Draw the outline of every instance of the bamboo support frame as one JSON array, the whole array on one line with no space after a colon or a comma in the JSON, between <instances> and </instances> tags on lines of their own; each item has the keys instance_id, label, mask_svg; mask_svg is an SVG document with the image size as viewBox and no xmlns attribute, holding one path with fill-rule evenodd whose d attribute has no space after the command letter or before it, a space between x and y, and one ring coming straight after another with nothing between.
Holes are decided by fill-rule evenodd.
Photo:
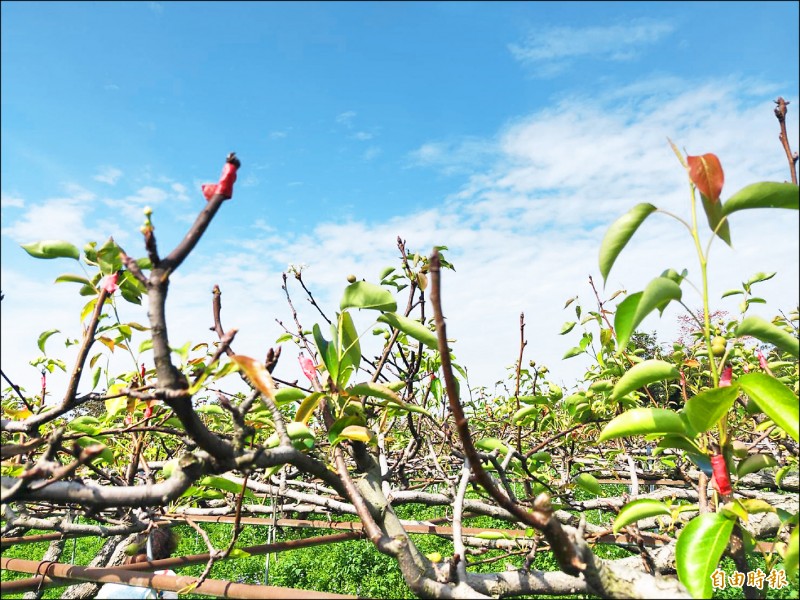
<instances>
[{"instance_id":1,"label":"bamboo support frame","mask_svg":"<svg viewBox=\"0 0 800 600\"><path fill-rule=\"evenodd\" d=\"M209 562L210 554L201 554L170 558L127 565L124 569L114 568L91 568L65 564L0 557L0 569L36 574L39 576L26 579L24 588L19 584L15 584L16 591L35 589L40 585L47 588L66 584L58 579L78 579L84 581L108 581L96 578L106 573L117 571L135 572L142 570L174 568ZM252 556L356 539L362 537L361 531L343 533L248 547L242 549ZM222 597L241 598L264 598L264 594L253 596L226 595ZM12 591L7 585L13 582L0 582L0 592ZM304 590L297 598L309 597ZM61 565L56 570L50 569L54 565ZM91 578L86 578L87 568ZM69 571L70 567L79 571ZM80 572L82 576L72 576ZM250 586L261 588L270 586ZM196 593L203 593L198 588ZM217 595L214 591L209 595Z\"/></svg>"}]
</instances>

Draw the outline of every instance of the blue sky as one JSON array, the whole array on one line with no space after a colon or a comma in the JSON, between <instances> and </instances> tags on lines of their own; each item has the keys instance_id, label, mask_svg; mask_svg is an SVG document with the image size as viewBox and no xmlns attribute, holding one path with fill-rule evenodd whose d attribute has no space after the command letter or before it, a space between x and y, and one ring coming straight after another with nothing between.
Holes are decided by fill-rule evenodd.
<instances>
[{"instance_id":1,"label":"blue sky","mask_svg":"<svg viewBox=\"0 0 800 600\"><path fill-rule=\"evenodd\" d=\"M771 103L779 94L790 100L790 142L798 148L798 4L794 2L360 2L356 3L160 2L73 3L3 2L2 7L2 371L33 387L39 374L25 363L37 355L37 332L56 327L72 338L81 334L77 315L83 303L72 284L51 285L57 274L77 270L67 261L34 261L18 245L39 239L66 239L78 245L112 236L131 254L143 255L139 230L142 207L151 205L161 252L173 248L203 204L199 184L216 180L226 154L234 149L243 162L233 202L226 203L201 244L174 279L168 310L174 345L209 340L210 289L216 282L223 289L224 325L241 329L234 348L260 357L281 332L274 319L291 320L280 289L280 274L290 264L306 264L305 279L332 314L349 273L374 281L383 266L394 263L398 234L416 251L427 253L435 243L447 245L458 272L445 275L443 296L458 359L468 368L474 384L492 386L516 359L519 312L526 312L529 345L525 357L547 365L568 386L583 367L580 359L558 360L577 340L556 335L573 314L562 307L575 294L591 309L590 274L598 281L597 248L607 225L634 204L646 200L687 214L686 178L665 141L668 136L691 154L717 152L727 173L724 197L751 182L789 178ZM762 290L774 310L797 306L797 218L762 211L732 225L735 251L720 246L711 257L715 296L756 271L780 271ZM676 224L655 219L612 273L609 288L640 289L664 268L697 270L689 240ZM677 310L646 324L670 341ZM285 377L297 372L294 349L286 348ZM306 326L316 318L298 302ZM133 319L147 321L142 312L126 308Z\"/></svg>"}]
</instances>

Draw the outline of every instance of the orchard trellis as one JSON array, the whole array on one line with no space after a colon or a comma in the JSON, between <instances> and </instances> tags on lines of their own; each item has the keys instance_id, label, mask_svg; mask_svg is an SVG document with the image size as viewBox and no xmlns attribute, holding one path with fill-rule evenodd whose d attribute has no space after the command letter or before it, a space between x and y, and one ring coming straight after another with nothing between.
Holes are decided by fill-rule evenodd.
<instances>
[{"instance_id":1,"label":"orchard trellis","mask_svg":"<svg viewBox=\"0 0 800 600\"><path fill-rule=\"evenodd\" d=\"M596 310L572 306L585 331L569 356L589 352L596 360L585 376L587 387L567 396L547 378L547 369L525 361L525 319L520 316L520 348L508 395L469 394L465 369L452 362L444 317L447 261L440 246L429 256L413 253L399 237L400 266L383 271L376 284L351 278L334 316L318 305L298 269L284 275L284 288L294 321L279 341L298 345L306 384L280 380L280 347L268 350L264 361L234 353L235 333L222 327L222 290L215 288L210 309L218 341L177 352L171 347L165 309L170 281L226 201L231 200L240 160L229 154L219 184L202 186L207 203L180 244L163 258L157 248L153 213L147 209L142 230L147 257L134 259L112 240L80 249L66 241L41 241L23 246L33 257L81 260L87 275L66 274L58 280L77 283L89 300L81 315L84 332L68 383L54 406L45 404L45 389L34 395L13 385L3 392L2 547L52 540L44 562L2 557L2 569L35 575L23 581L3 581L3 592L63 584L64 579L140 583L163 589L230 597L335 597L306 591L218 581L208 577L214 562L361 537L394 559L411 591L421 597L453 598L590 593L606 597L704 597L726 580L717 567L723 554L732 558L739 573L752 573L752 555L762 554L770 588L787 585L797 572L798 353L797 310L768 321L747 314L755 287L775 273L759 273L725 295L742 295L741 317L715 323L708 291L708 248L717 238L730 244L731 214L758 208L799 209L795 164L785 127L786 102L779 98L776 111L793 183L754 183L722 201L723 171L716 155L685 156L674 148L689 177L690 209L668 211L641 203L611 225L600 249L600 272L604 279L629 240L650 216L662 212L685 226L698 253L701 309L693 341L668 351L642 347L634 332L647 314L685 300L682 286L689 272L667 271L614 307L597 292ZM186 522L208 541L208 553L118 568L127 537L168 520ZM243 526L279 526L352 530L244 548L237 542ZM111 539L95 566L80 567L59 562L64 539L87 534ZM352 312L373 314L375 332L384 336L383 350L371 360L364 356ZM296 282L331 329L300 323L288 288ZM452 539L452 554L423 554L409 535L422 532ZM207 565L200 578L137 575L137 570L199 563ZM118 300L140 304L146 294L149 326L116 320ZM233 523L233 533L225 549L214 548L199 524L211 521ZM402 505L441 507L441 518L426 522L400 520L394 509ZM102 354L116 351L130 353L133 368L124 374L104 371ZM612 544L631 551L627 558L603 559L592 548L597 544ZM558 572L535 569L537 553L548 551L558 563ZM470 517L490 516L508 524L502 528L471 528ZM742 584L746 598L760 597L766 588L749 578ZM603 497L603 484L625 485L623 497ZM710 240L700 240L699 207L708 221ZM241 376L250 392L231 394L229 383ZM588 510L609 515L600 525L586 521ZM35 364L51 370L60 364L45 355ZM493 572L476 572L477 565L499 565ZM58 533L24 536L31 528ZM133 343L140 331L146 337L135 352ZM152 370L139 366L150 351ZM514 570L499 566L507 559L517 561ZM52 331L38 339L43 352ZM565 324L566 336L578 321Z\"/></svg>"}]
</instances>

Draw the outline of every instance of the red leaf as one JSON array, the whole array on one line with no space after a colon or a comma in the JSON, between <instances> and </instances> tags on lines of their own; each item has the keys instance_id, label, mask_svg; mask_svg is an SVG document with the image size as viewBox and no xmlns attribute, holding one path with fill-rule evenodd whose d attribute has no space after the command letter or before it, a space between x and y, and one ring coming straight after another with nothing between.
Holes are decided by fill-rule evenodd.
<instances>
[{"instance_id":1,"label":"red leaf","mask_svg":"<svg viewBox=\"0 0 800 600\"><path fill-rule=\"evenodd\" d=\"M689 175L691 180L704 196L713 203L718 202L724 182L724 174L718 157L713 154L709 153L701 156L687 156L687 160L689 168Z\"/></svg>"},{"instance_id":2,"label":"red leaf","mask_svg":"<svg viewBox=\"0 0 800 600\"><path fill-rule=\"evenodd\" d=\"M732 380L732 367L728 365L723 371L720 377L719 387L726 387L731 386Z\"/></svg>"},{"instance_id":3,"label":"red leaf","mask_svg":"<svg viewBox=\"0 0 800 600\"><path fill-rule=\"evenodd\" d=\"M303 354L300 354L298 357L299 362L303 371L305 375L309 380L313 382L316 374L316 368L313 362Z\"/></svg>"}]
</instances>

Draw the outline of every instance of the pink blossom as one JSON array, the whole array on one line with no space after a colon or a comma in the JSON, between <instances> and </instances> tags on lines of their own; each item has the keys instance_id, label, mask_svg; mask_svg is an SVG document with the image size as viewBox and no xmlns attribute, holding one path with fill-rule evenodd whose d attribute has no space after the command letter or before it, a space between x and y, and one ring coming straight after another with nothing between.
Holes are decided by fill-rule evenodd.
<instances>
[{"instance_id":1,"label":"pink blossom","mask_svg":"<svg viewBox=\"0 0 800 600\"><path fill-rule=\"evenodd\" d=\"M316 374L316 369L313 361L308 358L303 354L301 353L298 357L299 362L304 374L309 380L313 382Z\"/></svg>"},{"instance_id":2,"label":"pink blossom","mask_svg":"<svg viewBox=\"0 0 800 600\"><path fill-rule=\"evenodd\" d=\"M724 370L721 375L719 383L719 387L727 387L731 385L732 379L732 367L728 365Z\"/></svg>"},{"instance_id":3,"label":"pink blossom","mask_svg":"<svg viewBox=\"0 0 800 600\"><path fill-rule=\"evenodd\" d=\"M757 354L759 361L760 368L766 371L770 371L768 366L767 361L762 352L759 350Z\"/></svg>"},{"instance_id":4,"label":"pink blossom","mask_svg":"<svg viewBox=\"0 0 800 600\"><path fill-rule=\"evenodd\" d=\"M103 278L99 283L100 288L106 291L110 296L120 288L117 283L118 279L118 274L116 272L112 274Z\"/></svg>"}]
</instances>

